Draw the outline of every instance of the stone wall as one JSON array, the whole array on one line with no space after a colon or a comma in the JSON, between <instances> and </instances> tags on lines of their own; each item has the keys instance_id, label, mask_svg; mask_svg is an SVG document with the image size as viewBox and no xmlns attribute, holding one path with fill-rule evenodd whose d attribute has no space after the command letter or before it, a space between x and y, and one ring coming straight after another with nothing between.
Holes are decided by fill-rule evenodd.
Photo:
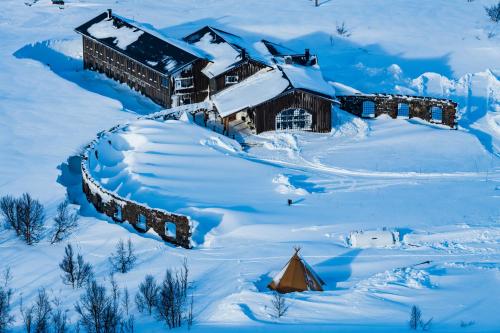
<instances>
[{"instance_id":1,"label":"stone wall","mask_svg":"<svg viewBox=\"0 0 500 333\"><path fill-rule=\"evenodd\" d=\"M108 133L111 133L119 130L124 126L118 125L107 131L99 133L97 138L85 148L82 157L81 165L82 181L82 189L88 201L94 206L97 211L111 217L115 222L120 222L128 221L138 232L145 232L152 229L167 242L187 248L191 248L191 222L187 216L180 215L171 213L164 210L149 207L137 202L123 198L105 189L93 178L88 170L88 155L93 152L94 145ZM143 118L154 119L158 120L179 119L181 112L192 112L196 109L202 110L206 110L207 106L206 102L197 104L192 104L164 111ZM174 223L176 232L175 237L167 235L166 226L167 222ZM141 215L145 218L146 224L145 228L140 227L139 220Z\"/></svg>"},{"instance_id":2,"label":"stone wall","mask_svg":"<svg viewBox=\"0 0 500 333\"><path fill-rule=\"evenodd\" d=\"M383 114L387 114L393 118L398 117L398 103L408 104L409 108L409 118L417 117L430 122L437 122L432 119L431 107L436 106L442 108L442 124L455 128L456 126L456 119L457 103L447 99L441 99L426 97L407 96L403 95L377 94L366 94L368 95L358 94L360 95L336 96L341 104L340 108L357 116L362 117L363 106L363 102L367 101L371 101L375 103L375 117Z\"/></svg>"}]
</instances>

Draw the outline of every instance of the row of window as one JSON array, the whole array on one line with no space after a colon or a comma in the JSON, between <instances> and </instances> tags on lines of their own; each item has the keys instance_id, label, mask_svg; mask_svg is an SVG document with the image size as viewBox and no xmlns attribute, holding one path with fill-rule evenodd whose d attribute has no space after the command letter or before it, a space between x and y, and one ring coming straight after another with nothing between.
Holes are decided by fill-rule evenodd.
<instances>
[{"instance_id":1,"label":"row of window","mask_svg":"<svg viewBox=\"0 0 500 333\"><path fill-rule=\"evenodd\" d=\"M171 222L166 222L165 225L165 232L166 236L174 238L178 237L177 236L176 227L175 223ZM142 215L144 214L139 214L137 218L137 220L135 226L141 229L142 230L147 231L147 221L146 216ZM123 221L122 212L122 207L118 205L116 205L116 210L114 215L115 219L119 221Z\"/></svg>"},{"instance_id":2,"label":"row of window","mask_svg":"<svg viewBox=\"0 0 500 333\"><path fill-rule=\"evenodd\" d=\"M362 116L369 118L375 117L375 103L372 101L364 101L362 107ZM409 118L410 114L409 109L410 111L409 104L405 103L398 103L397 113L397 117L402 118ZM431 119L436 122L442 122L443 118L443 111L441 107L437 106L432 106L430 110L431 114Z\"/></svg>"},{"instance_id":3,"label":"row of window","mask_svg":"<svg viewBox=\"0 0 500 333\"><path fill-rule=\"evenodd\" d=\"M153 83L157 84L161 79L161 83L164 87L168 87L168 77L165 83L165 77L141 64L110 49L101 44L85 38L84 41L84 49L90 54L99 59L115 66L121 70L126 70L136 76L145 80L148 78Z\"/></svg>"}]
</instances>

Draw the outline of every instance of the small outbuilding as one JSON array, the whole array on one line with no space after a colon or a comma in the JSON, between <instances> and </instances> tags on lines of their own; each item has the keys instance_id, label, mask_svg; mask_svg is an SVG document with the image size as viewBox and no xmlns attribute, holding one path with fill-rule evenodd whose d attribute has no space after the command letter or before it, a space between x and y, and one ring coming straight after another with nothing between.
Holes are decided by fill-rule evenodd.
<instances>
[{"instance_id":1,"label":"small outbuilding","mask_svg":"<svg viewBox=\"0 0 500 333\"><path fill-rule=\"evenodd\" d=\"M274 290L280 293L300 292L307 291L323 291L322 286L326 284L311 267L298 253L301 248L296 248L293 256L278 274L273 279L268 286L269 289Z\"/></svg>"}]
</instances>

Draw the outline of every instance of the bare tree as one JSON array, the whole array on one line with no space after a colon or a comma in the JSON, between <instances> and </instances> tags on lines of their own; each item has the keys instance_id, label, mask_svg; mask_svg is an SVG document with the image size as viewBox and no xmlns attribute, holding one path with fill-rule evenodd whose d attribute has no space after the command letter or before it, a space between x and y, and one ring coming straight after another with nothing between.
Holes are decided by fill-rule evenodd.
<instances>
[{"instance_id":1,"label":"bare tree","mask_svg":"<svg viewBox=\"0 0 500 333\"><path fill-rule=\"evenodd\" d=\"M105 286L99 285L95 280L88 284L84 293L80 296L80 300L76 303L75 308L76 312L80 315L80 325L85 328L88 333L108 333L109 325L110 308L112 308L112 298L107 295Z\"/></svg>"},{"instance_id":2,"label":"bare tree","mask_svg":"<svg viewBox=\"0 0 500 333\"><path fill-rule=\"evenodd\" d=\"M350 37L351 35L351 34L345 24L345 22L343 22L339 25L338 23L336 26L336 31L339 36Z\"/></svg>"},{"instance_id":3,"label":"bare tree","mask_svg":"<svg viewBox=\"0 0 500 333\"><path fill-rule=\"evenodd\" d=\"M413 305L410 312L410 318L409 325L411 330L416 330L420 328L424 331L428 331L431 327L432 322L433 318L429 319L428 321L424 321L422 317L422 313L419 307L415 305Z\"/></svg>"},{"instance_id":4,"label":"bare tree","mask_svg":"<svg viewBox=\"0 0 500 333\"><path fill-rule=\"evenodd\" d=\"M170 329L180 327L185 319L188 317L187 297L188 281L188 275L189 269L185 260L181 269L174 272L169 269L166 272L165 277L162 283L158 294L156 307L158 318L166 323L166 324Z\"/></svg>"},{"instance_id":5,"label":"bare tree","mask_svg":"<svg viewBox=\"0 0 500 333\"><path fill-rule=\"evenodd\" d=\"M43 234L45 218L45 214L43 205L39 201L32 198L28 193L25 193L17 200L16 209L17 224L20 226L21 234L27 244L31 245L38 242L42 238Z\"/></svg>"},{"instance_id":6,"label":"bare tree","mask_svg":"<svg viewBox=\"0 0 500 333\"><path fill-rule=\"evenodd\" d=\"M63 310L62 307L60 299L56 298L54 298L52 302L53 304L53 308L51 320L52 322L53 332L56 333L65 333L69 332L69 321L67 315L68 310Z\"/></svg>"},{"instance_id":7,"label":"bare tree","mask_svg":"<svg viewBox=\"0 0 500 333\"><path fill-rule=\"evenodd\" d=\"M17 218L16 209L17 203L15 198L9 195L0 198L0 208L6 227L10 227L15 230L15 231L18 236L21 235L21 231Z\"/></svg>"},{"instance_id":8,"label":"bare tree","mask_svg":"<svg viewBox=\"0 0 500 333\"><path fill-rule=\"evenodd\" d=\"M33 317L34 333L48 333L50 325L49 324L52 309L49 298L45 290L46 289L41 288L38 292L33 309Z\"/></svg>"},{"instance_id":9,"label":"bare tree","mask_svg":"<svg viewBox=\"0 0 500 333\"><path fill-rule=\"evenodd\" d=\"M151 275L146 275L144 281L140 283L139 287L139 291L136 295L135 300L138 310L142 312L146 310L149 315L151 315L156 304L158 296L159 291L159 287L156 282L155 278Z\"/></svg>"},{"instance_id":10,"label":"bare tree","mask_svg":"<svg viewBox=\"0 0 500 333\"><path fill-rule=\"evenodd\" d=\"M126 247L125 243L120 239L116 246L116 252L112 253L109 259L112 265L114 271L124 273L126 273L132 269L134 265L137 258L134 253L134 248L131 239L128 239Z\"/></svg>"},{"instance_id":11,"label":"bare tree","mask_svg":"<svg viewBox=\"0 0 500 333\"><path fill-rule=\"evenodd\" d=\"M2 286L0 284L0 333L5 333L14 320L14 316L11 315L11 303L13 292L9 285L12 278L9 267L7 268L4 273Z\"/></svg>"},{"instance_id":12,"label":"bare tree","mask_svg":"<svg viewBox=\"0 0 500 333\"><path fill-rule=\"evenodd\" d=\"M59 266L63 272L62 279L64 284L70 285L74 288L80 288L90 280L92 279L93 275L93 269L91 264L85 262L82 255L80 254L77 255L75 261L75 255L71 244L68 244L65 248L65 255Z\"/></svg>"},{"instance_id":13,"label":"bare tree","mask_svg":"<svg viewBox=\"0 0 500 333\"><path fill-rule=\"evenodd\" d=\"M495 23L499 23L500 21L500 2L499 0L498 4L490 6L491 7L485 7L485 9L491 21Z\"/></svg>"},{"instance_id":14,"label":"bare tree","mask_svg":"<svg viewBox=\"0 0 500 333\"><path fill-rule=\"evenodd\" d=\"M276 318L280 318L285 315L289 308L289 306L286 301L286 299L282 294L278 292L274 292L271 302L274 313L273 314Z\"/></svg>"},{"instance_id":15,"label":"bare tree","mask_svg":"<svg viewBox=\"0 0 500 333\"><path fill-rule=\"evenodd\" d=\"M30 333L32 332L34 313L34 307L33 305L29 306L26 308L23 303L23 299L21 295L20 303L19 308L20 306L20 312L26 332Z\"/></svg>"},{"instance_id":16,"label":"bare tree","mask_svg":"<svg viewBox=\"0 0 500 333\"><path fill-rule=\"evenodd\" d=\"M57 214L54 220L54 228L52 237L51 242L53 244L62 241L66 237L77 227L78 223L78 214L75 212L71 212L69 208L69 200L66 198L63 202L58 205L57 210Z\"/></svg>"},{"instance_id":17,"label":"bare tree","mask_svg":"<svg viewBox=\"0 0 500 333\"><path fill-rule=\"evenodd\" d=\"M28 193L24 193L21 197L16 199L11 196L5 196L0 199L0 209L7 225L13 228L18 236L22 237L27 244L31 245L39 241L43 236L45 217L44 207L39 201L32 198Z\"/></svg>"}]
</instances>

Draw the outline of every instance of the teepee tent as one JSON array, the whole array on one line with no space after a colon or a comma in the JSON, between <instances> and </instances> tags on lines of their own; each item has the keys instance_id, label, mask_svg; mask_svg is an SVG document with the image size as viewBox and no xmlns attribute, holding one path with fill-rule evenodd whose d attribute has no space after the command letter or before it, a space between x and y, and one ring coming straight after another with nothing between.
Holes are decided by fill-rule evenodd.
<instances>
[{"instance_id":1,"label":"teepee tent","mask_svg":"<svg viewBox=\"0 0 500 333\"><path fill-rule=\"evenodd\" d=\"M300 248L296 248L294 254L282 270L276 275L268 286L269 289L275 290L281 293L286 293L299 291L300 292L309 290L318 291L323 291L322 285L326 283L317 275L304 259L299 256Z\"/></svg>"}]
</instances>

